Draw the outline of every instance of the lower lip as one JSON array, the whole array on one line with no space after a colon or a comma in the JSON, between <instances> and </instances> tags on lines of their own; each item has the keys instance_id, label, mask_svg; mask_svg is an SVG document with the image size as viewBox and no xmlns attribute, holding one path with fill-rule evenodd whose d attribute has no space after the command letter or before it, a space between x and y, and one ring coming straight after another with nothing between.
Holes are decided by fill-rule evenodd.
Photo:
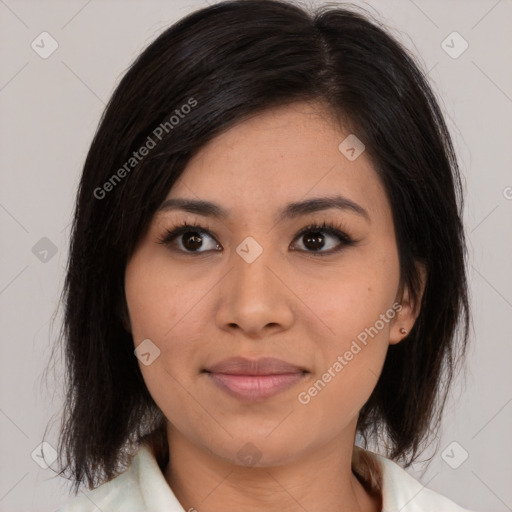
<instances>
[{"instance_id":1,"label":"lower lip","mask_svg":"<svg viewBox=\"0 0 512 512\"><path fill-rule=\"evenodd\" d=\"M248 401L258 401L266 399L275 395L293 386L304 378L304 373L297 373L270 375L237 375L214 373L207 373L210 379L225 392L236 398Z\"/></svg>"}]
</instances>

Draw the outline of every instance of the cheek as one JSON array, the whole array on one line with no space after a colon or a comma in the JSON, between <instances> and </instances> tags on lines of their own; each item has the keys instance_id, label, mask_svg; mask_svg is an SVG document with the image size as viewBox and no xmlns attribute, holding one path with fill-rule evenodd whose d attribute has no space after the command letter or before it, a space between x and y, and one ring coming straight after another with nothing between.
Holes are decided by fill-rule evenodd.
<instances>
[{"instance_id":1,"label":"cheek","mask_svg":"<svg viewBox=\"0 0 512 512\"><path fill-rule=\"evenodd\" d=\"M197 349L205 329L201 319L208 319L205 309L204 290L210 288L214 283L209 286L202 280L201 285L196 285L190 275L182 271L177 271L167 264L165 258L152 255L142 250L134 255L127 266L125 276L125 291L135 348L145 343L151 348L151 363L146 365L139 358L139 365L148 390L157 404L164 410L178 410L183 401L189 401L190 397L184 390L189 388L194 378L200 370L200 359L201 351ZM144 341L149 339L156 348ZM157 355L153 360L153 353Z\"/></svg>"},{"instance_id":2,"label":"cheek","mask_svg":"<svg viewBox=\"0 0 512 512\"><path fill-rule=\"evenodd\" d=\"M384 287L371 286L371 281L352 280L346 279L344 284L331 289L330 293L312 299L319 306L318 314L334 333L327 336L321 336L311 327L310 337L317 340L317 349L315 355L314 373L308 385L302 388L297 398L300 407L304 407L309 419L314 417L319 429L325 429L325 436L333 435L346 425L347 420L356 416L370 396L376 385L384 363L389 345L389 332L392 321L396 314L392 307L394 295Z\"/></svg>"},{"instance_id":3,"label":"cheek","mask_svg":"<svg viewBox=\"0 0 512 512\"><path fill-rule=\"evenodd\" d=\"M125 291L135 344L146 338L153 339L161 345L167 344L168 337L179 338L181 324L185 323L191 318L186 316L194 309L204 292L204 283L200 286L196 286L193 278L190 273L184 272L168 264L165 255L143 249L134 255L127 266L125 274Z\"/></svg>"},{"instance_id":4,"label":"cheek","mask_svg":"<svg viewBox=\"0 0 512 512\"><path fill-rule=\"evenodd\" d=\"M398 256L391 244L386 251L368 251L365 256L346 260L346 264L327 285L310 287L307 295L309 303L313 304L318 321L308 327L311 339L316 339L318 348L315 358L315 375L311 386L302 390L305 394L299 402L304 403L327 422L328 410L340 411L339 421L329 418L333 427L344 417L355 415L368 399L376 384L387 354L390 328L396 315L395 299L399 281ZM320 325L328 326L321 331L328 332L328 336L319 336Z\"/></svg>"},{"instance_id":5,"label":"cheek","mask_svg":"<svg viewBox=\"0 0 512 512\"><path fill-rule=\"evenodd\" d=\"M197 409L187 390L191 388L196 370L194 360L198 352L194 339L199 337L194 331L198 326L190 322L191 316L186 314L198 308L197 288L183 281L183 276L176 275L156 262L145 260L143 265L139 264L143 261L134 257L127 268L125 280L125 289L135 348L145 345L151 354L148 365L140 357L138 362L146 387L156 404L173 423L179 426L183 417L201 422L201 410ZM182 412L186 403L186 415ZM187 423L181 428L187 428ZM152 341L148 345L147 339Z\"/></svg>"},{"instance_id":6,"label":"cheek","mask_svg":"<svg viewBox=\"0 0 512 512\"><path fill-rule=\"evenodd\" d=\"M398 257L392 246L381 250L368 248L365 252L354 252L344 260L342 265L331 273L331 278L320 280L314 277L313 281L297 282L300 295L306 298L307 304L311 304L317 320L314 325L322 324L329 329L324 329L328 335L325 340L325 346L330 347L336 346L340 351L346 342L355 338L378 321L378 330L382 331L380 339L385 338L389 331L389 322L382 323L379 319L394 304L399 283L399 272Z\"/></svg>"}]
</instances>

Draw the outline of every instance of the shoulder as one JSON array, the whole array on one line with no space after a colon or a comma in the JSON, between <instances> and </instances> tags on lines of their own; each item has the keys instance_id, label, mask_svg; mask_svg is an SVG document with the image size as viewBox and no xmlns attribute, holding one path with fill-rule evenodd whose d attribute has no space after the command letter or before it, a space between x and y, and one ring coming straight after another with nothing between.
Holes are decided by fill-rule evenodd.
<instances>
[{"instance_id":1,"label":"shoulder","mask_svg":"<svg viewBox=\"0 0 512 512\"><path fill-rule=\"evenodd\" d=\"M429 512L434 510L445 512L473 512L458 505L446 497L426 487L409 474L403 468L393 461L378 454L356 447L357 450L361 450L375 462L380 471L383 512Z\"/></svg>"},{"instance_id":2,"label":"shoulder","mask_svg":"<svg viewBox=\"0 0 512 512\"><path fill-rule=\"evenodd\" d=\"M99 510L111 512L119 511L126 512L182 512L183 510L167 483L161 471L153 454L148 446L143 444L139 448L128 469L110 481L78 497L74 497L55 512L95 512Z\"/></svg>"}]
</instances>

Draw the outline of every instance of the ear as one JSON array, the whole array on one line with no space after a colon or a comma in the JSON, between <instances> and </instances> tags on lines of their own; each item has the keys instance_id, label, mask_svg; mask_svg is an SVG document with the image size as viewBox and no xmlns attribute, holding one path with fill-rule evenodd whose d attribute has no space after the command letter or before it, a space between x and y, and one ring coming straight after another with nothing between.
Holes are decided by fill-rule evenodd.
<instances>
[{"instance_id":1,"label":"ear","mask_svg":"<svg viewBox=\"0 0 512 512\"><path fill-rule=\"evenodd\" d=\"M427 274L425 265L417 261L415 265L420 283L420 287L417 299L415 301L407 285L401 287L395 300L402 306L391 323L389 343L392 345L397 344L405 338L411 331L420 312L422 299L426 283Z\"/></svg>"}]
</instances>

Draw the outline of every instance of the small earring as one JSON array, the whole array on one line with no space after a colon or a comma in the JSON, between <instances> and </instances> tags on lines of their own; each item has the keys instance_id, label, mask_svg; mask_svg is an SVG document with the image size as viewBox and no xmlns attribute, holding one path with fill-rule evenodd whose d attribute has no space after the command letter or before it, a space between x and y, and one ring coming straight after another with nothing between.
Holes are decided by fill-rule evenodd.
<instances>
[{"instance_id":1,"label":"small earring","mask_svg":"<svg viewBox=\"0 0 512 512\"><path fill-rule=\"evenodd\" d=\"M407 330L403 328L400 328L400 333L404 335L408 334L407 333Z\"/></svg>"}]
</instances>

